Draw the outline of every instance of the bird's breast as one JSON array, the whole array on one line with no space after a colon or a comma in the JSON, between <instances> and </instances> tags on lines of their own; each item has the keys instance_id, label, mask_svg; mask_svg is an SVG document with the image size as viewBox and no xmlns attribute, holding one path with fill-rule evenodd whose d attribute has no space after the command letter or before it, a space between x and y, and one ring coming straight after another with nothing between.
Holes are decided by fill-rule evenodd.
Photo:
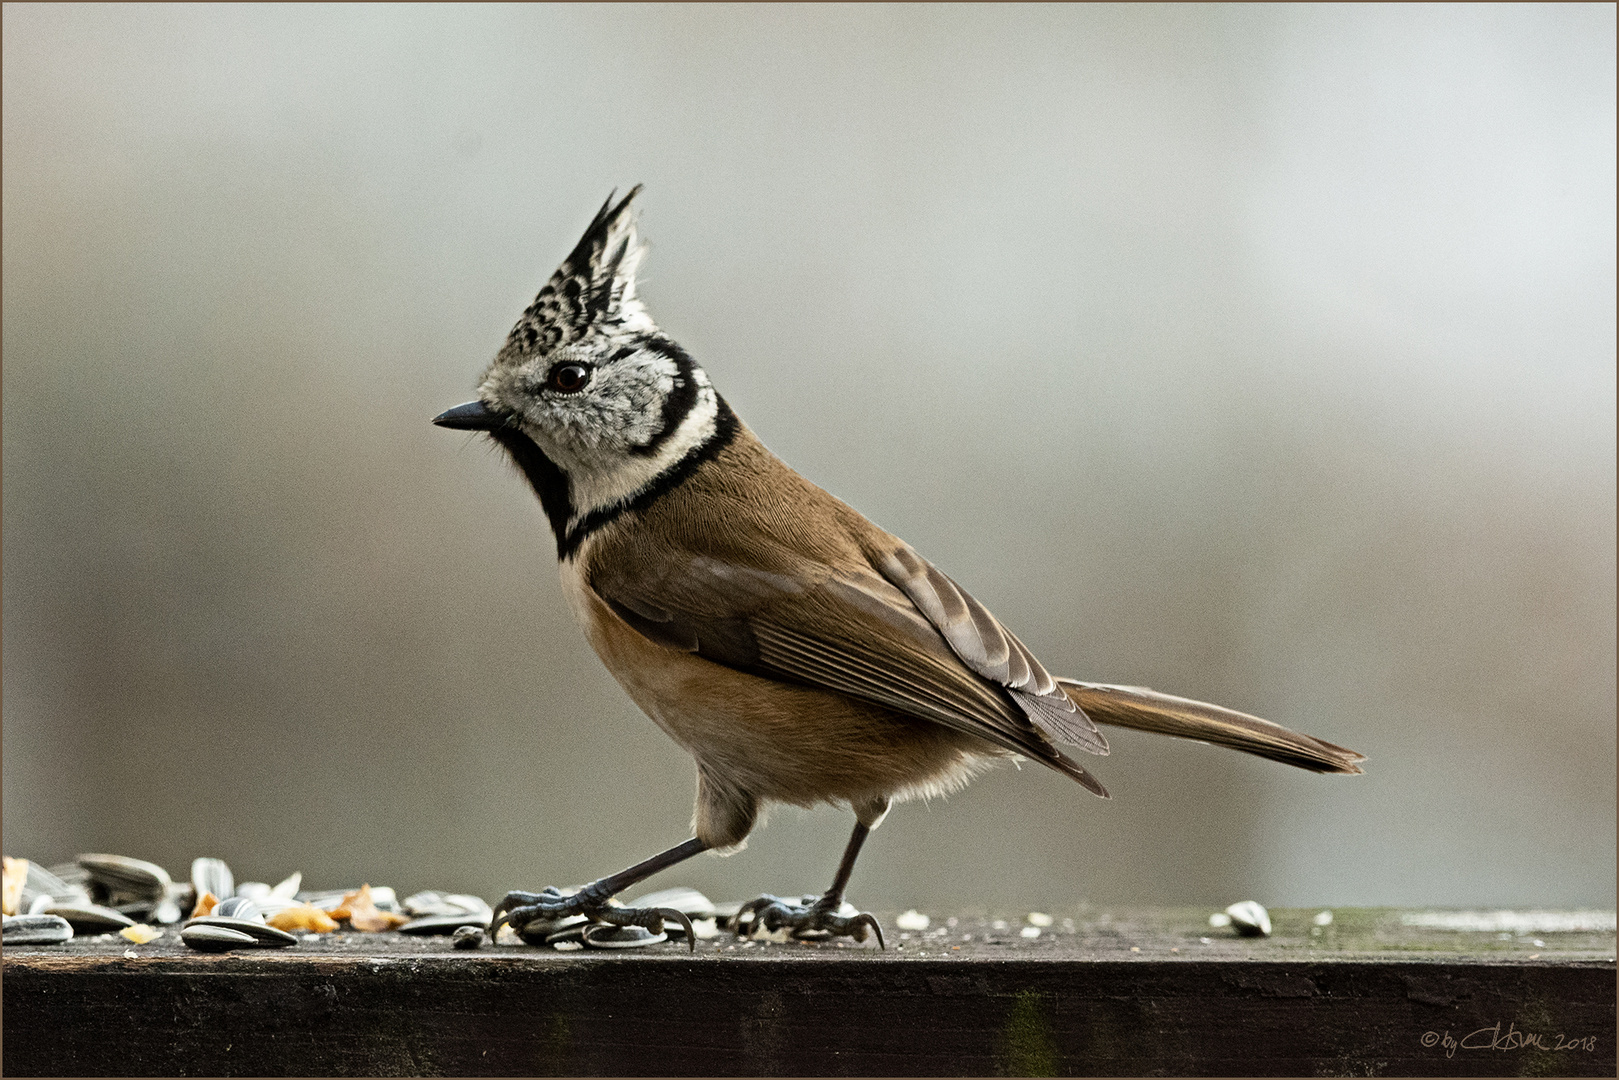
<instances>
[{"instance_id":1,"label":"bird's breast","mask_svg":"<svg viewBox=\"0 0 1619 1080\"><path fill-rule=\"evenodd\" d=\"M804 805L884 796L897 800L956 789L995 752L988 744L945 727L844 695L739 671L689 653L657 645L623 622L588 585L590 542L576 557L561 564L561 580L568 603L592 648L638 706L701 765L738 788L762 798Z\"/></svg>"}]
</instances>

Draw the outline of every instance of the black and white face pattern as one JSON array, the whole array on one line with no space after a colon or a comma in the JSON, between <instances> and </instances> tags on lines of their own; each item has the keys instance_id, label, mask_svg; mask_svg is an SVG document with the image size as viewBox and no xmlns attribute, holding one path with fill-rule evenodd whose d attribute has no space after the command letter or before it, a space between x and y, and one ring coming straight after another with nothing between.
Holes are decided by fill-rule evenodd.
<instances>
[{"instance_id":1,"label":"black and white face pattern","mask_svg":"<svg viewBox=\"0 0 1619 1080\"><path fill-rule=\"evenodd\" d=\"M487 406L505 413L568 478L570 502L576 519L633 497L715 435L719 401L706 374L673 342L659 334L628 341L592 341L589 337L542 356L497 361L486 376L478 394Z\"/></svg>"},{"instance_id":2,"label":"black and white face pattern","mask_svg":"<svg viewBox=\"0 0 1619 1080\"><path fill-rule=\"evenodd\" d=\"M636 190L614 207L610 198L575 249L518 322L481 382L477 395L486 407L508 418L508 432L496 435L528 474L545 504L562 551L565 537L595 518L629 505L725 433L728 412L702 369L676 344L658 329L635 294L635 275L644 251L626 208ZM565 491L546 490L523 454L529 449L512 444L513 427L529 440L566 481Z\"/></svg>"}]
</instances>

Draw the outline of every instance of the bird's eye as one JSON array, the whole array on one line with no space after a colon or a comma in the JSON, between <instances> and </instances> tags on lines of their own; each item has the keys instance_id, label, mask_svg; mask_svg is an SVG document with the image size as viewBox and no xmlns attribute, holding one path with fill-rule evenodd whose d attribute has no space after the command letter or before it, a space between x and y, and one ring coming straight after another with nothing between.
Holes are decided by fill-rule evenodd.
<instances>
[{"instance_id":1,"label":"bird's eye","mask_svg":"<svg viewBox=\"0 0 1619 1080\"><path fill-rule=\"evenodd\" d=\"M589 365L575 362L569 362L554 365L548 373L545 385L548 390L570 394L579 392L589 383L592 369Z\"/></svg>"}]
</instances>

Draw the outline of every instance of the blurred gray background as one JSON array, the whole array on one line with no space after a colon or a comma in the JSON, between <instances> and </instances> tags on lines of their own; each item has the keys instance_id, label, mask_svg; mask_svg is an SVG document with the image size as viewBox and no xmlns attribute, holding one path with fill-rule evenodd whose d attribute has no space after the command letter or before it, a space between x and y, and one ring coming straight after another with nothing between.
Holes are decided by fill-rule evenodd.
<instances>
[{"instance_id":1,"label":"blurred gray background","mask_svg":"<svg viewBox=\"0 0 1619 1080\"><path fill-rule=\"evenodd\" d=\"M694 769L602 670L564 609L544 517L515 473L479 439L431 427L430 416L467 398L484 364L610 189L644 181L645 298L766 443L802 472L914 544L983 600L1056 671L1206 698L1283 722L1369 754L1365 777L1321 777L1200 745L1114 731L1105 803L1045 769L1002 767L951 799L899 807L866 849L851 896L868 907L1050 908L1090 903L1613 905L1615 881L1615 10L1611 7L76 7L4 6L3 291L4 850L48 862L99 849L157 860L179 874L198 853L226 857L242 877L479 891L584 882L686 837ZM851 818L787 809L732 859L704 858L663 876L725 899L826 887Z\"/></svg>"}]
</instances>

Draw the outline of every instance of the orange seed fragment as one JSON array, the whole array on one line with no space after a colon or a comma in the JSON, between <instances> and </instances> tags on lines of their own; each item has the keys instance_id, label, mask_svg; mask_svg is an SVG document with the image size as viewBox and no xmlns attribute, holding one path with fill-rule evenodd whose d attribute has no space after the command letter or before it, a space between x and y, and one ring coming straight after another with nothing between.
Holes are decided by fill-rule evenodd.
<instances>
[{"instance_id":1,"label":"orange seed fragment","mask_svg":"<svg viewBox=\"0 0 1619 1080\"><path fill-rule=\"evenodd\" d=\"M21 893L27 877L28 860L3 857L3 891L0 891L0 909L6 915L18 915Z\"/></svg>"},{"instance_id":2,"label":"orange seed fragment","mask_svg":"<svg viewBox=\"0 0 1619 1080\"><path fill-rule=\"evenodd\" d=\"M340 925L332 916L311 904L306 903L299 907L285 909L268 918L267 925L288 932L306 931L304 932L326 933L337 929Z\"/></svg>"},{"instance_id":3,"label":"orange seed fragment","mask_svg":"<svg viewBox=\"0 0 1619 1080\"><path fill-rule=\"evenodd\" d=\"M360 890L345 895L339 907L330 912L331 918L349 921L353 929L365 932L378 932L392 929L410 920L406 917L397 913L379 911L374 905L368 883L362 885Z\"/></svg>"}]
</instances>

